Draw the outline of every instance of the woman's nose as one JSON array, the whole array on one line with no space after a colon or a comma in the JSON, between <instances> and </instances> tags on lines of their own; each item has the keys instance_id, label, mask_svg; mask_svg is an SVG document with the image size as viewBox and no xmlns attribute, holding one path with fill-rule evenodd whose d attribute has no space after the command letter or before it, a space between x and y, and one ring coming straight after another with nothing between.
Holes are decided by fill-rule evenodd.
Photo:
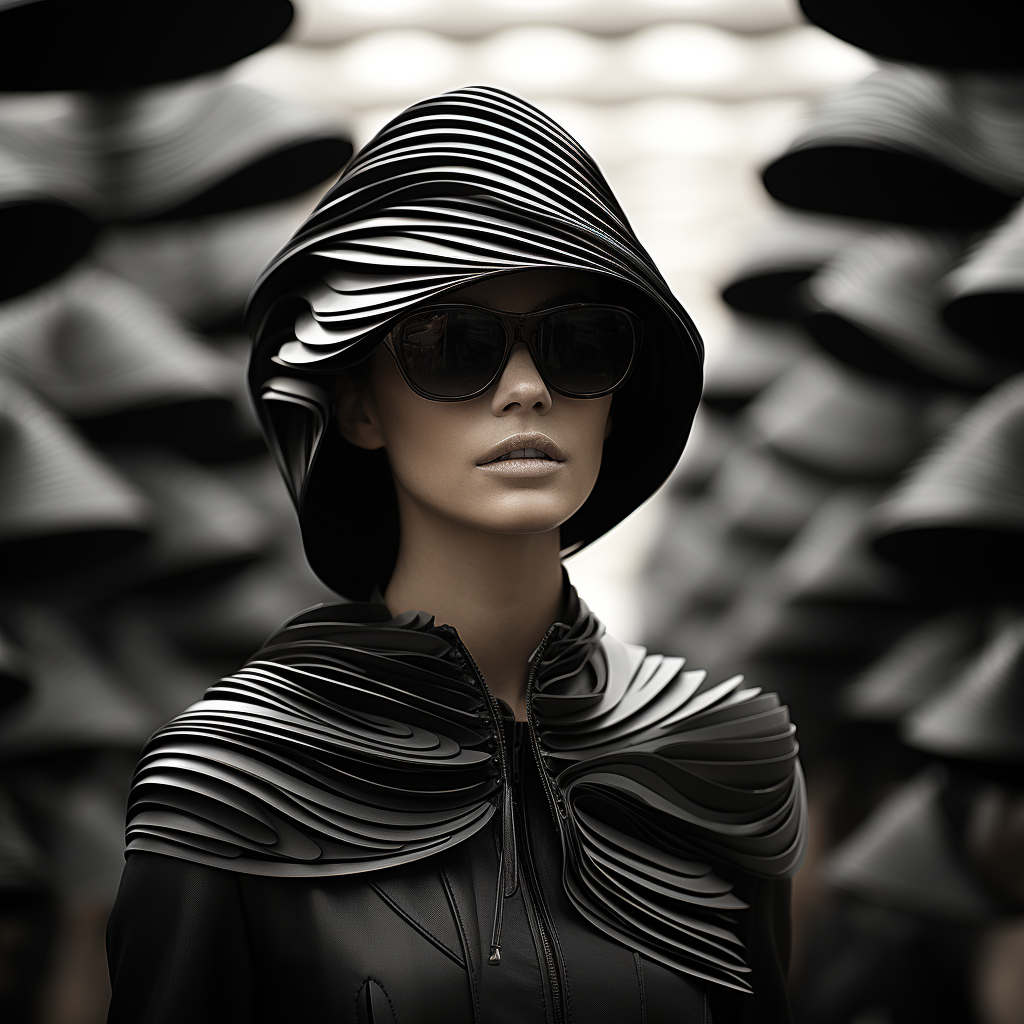
<instances>
[{"instance_id":1,"label":"woman's nose","mask_svg":"<svg viewBox=\"0 0 1024 1024\"><path fill-rule=\"evenodd\" d=\"M550 410L552 402L551 394L538 371L526 343L518 342L513 347L508 361L492 393L491 409L495 416L517 411L532 409L543 415Z\"/></svg>"}]
</instances>

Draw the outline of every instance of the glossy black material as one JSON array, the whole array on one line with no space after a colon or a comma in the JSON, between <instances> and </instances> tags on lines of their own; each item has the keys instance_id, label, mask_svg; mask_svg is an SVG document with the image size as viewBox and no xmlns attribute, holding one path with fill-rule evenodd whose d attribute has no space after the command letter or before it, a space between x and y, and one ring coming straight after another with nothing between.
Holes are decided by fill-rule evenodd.
<instances>
[{"instance_id":1,"label":"glossy black material","mask_svg":"<svg viewBox=\"0 0 1024 1024\"><path fill-rule=\"evenodd\" d=\"M390 574L397 547L397 522L391 475L383 451L367 452L345 442L333 425L334 375L370 357L395 322L447 292L502 274L538 269L589 272L607 281L602 301L629 308L643 323L644 341L628 381L615 396L615 427L604 446L601 474L589 498L560 528L563 554L581 549L626 517L664 483L683 450L700 394L703 347L698 332L636 236L598 167L577 142L552 120L525 101L492 87L470 87L418 102L390 122L355 156L346 171L257 281L246 315L254 345L248 380L262 427L298 508L307 558L320 579L346 597L364 601L377 580Z\"/></svg>"},{"instance_id":2,"label":"glossy black material","mask_svg":"<svg viewBox=\"0 0 1024 1024\"><path fill-rule=\"evenodd\" d=\"M133 0L102 0L96 3L83 3L79 0L0 0L0 90L119 90L196 75L217 69L258 51L282 36L295 14L290 0L177 0L173 3L139 4Z\"/></svg>"},{"instance_id":3,"label":"glossy black material","mask_svg":"<svg viewBox=\"0 0 1024 1024\"><path fill-rule=\"evenodd\" d=\"M1024 10L1016 0L985 0L968 6L957 0L800 0L801 9L808 19L839 38L887 59L955 68L997 70L1017 70L1024 66L1024 57L1018 44L1024 32Z\"/></svg>"},{"instance_id":4,"label":"glossy black material","mask_svg":"<svg viewBox=\"0 0 1024 1024\"><path fill-rule=\"evenodd\" d=\"M740 676L712 686L703 673L613 640L571 591L567 621L553 625L532 658L526 723L491 696L455 632L414 611L393 619L382 605L325 605L292 619L240 670L154 735L144 751L130 797L128 865L109 931L114 999L111 1021L269 1020L304 1009L341 1020L365 1020L385 1004L399 1021L705 1021L705 991L726 1009L722 1021L785 1021L788 877L800 865L806 838L803 787L788 713L775 696L744 688Z\"/></svg>"}]
</instances>

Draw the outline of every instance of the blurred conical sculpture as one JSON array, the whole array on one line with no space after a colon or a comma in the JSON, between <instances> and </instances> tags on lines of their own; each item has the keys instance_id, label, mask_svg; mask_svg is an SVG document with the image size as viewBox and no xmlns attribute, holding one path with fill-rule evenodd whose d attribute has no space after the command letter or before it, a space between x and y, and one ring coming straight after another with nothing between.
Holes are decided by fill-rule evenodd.
<instances>
[{"instance_id":1,"label":"blurred conical sculpture","mask_svg":"<svg viewBox=\"0 0 1024 1024\"><path fill-rule=\"evenodd\" d=\"M0 718L0 760L7 761L64 751L103 748L137 749L150 733L150 717L145 706L119 680L113 670L92 647L81 629L51 604L20 603L5 617L11 626L12 634L27 657L33 683L29 696Z\"/></svg>"},{"instance_id":2,"label":"blurred conical sculpture","mask_svg":"<svg viewBox=\"0 0 1024 1024\"><path fill-rule=\"evenodd\" d=\"M62 902L86 902L106 908L114 902L124 863L122 832L126 800L137 752L130 748L80 751L77 755L52 758L39 757L9 768L7 774L19 804L30 814L45 863L48 884Z\"/></svg>"},{"instance_id":3,"label":"blurred conical sculpture","mask_svg":"<svg viewBox=\"0 0 1024 1024\"><path fill-rule=\"evenodd\" d=\"M1024 454L1024 375L1017 375L991 391L949 429L878 506L871 517L875 548L884 558L919 575L933 587L949 595L987 600L1024 593Z\"/></svg>"},{"instance_id":4,"label":"blurred conical sculpture","mask_svg":"<svg viewBox=\"0 0 1024 1024\"><path fill-rule=\"evenodd\" d=\"M886 59L955 69L1024 70L1024 54L1019 44L1024 35L1024 8L1014 0L980 0L967 6L960 0L800 0L800 6L809 20L839 38Z\"/></svg>"},{"instance_id":5,"label":"blurred conical sculpture","mask_svg":"<svg viewBox=\"0 0 1024 1024\"><path fill-rule=\"evenodd\" d=\"M97 265L134 284L187 321L205 330L241 329L241 316L252 284L267 261L284 245L299 216L293 203L282 203L205 218L109 228L105 231L90 257Z\"/></svg>"},{"instance_id":6,"label":"blurred conical sculpture","mask_svg":"<svg viewBox=\"0 0 1024 1024\"><path fill-rule=\"evenodd\" d=\"M27 391L11 381L0 379L0 587L23 585L97 563L141 544L148 534L149 511L145 499L79 438L74 430Z\"/></svg>"},{"instance_id":7,"label":"blurred conical sculpture","mask_svg":"<svg viewBox=\"0 0 1024 1024\"><path fill-rule=\"evenodd\" d=\"M798 287L822 266L873 226L849 219L826 217L795 211L786 211L778 214L761 228L746 248L743 261L723 287L722 296L726 303L741 312L761 317L792 318L801 312L796 297Z\"/></svg>"},{"instance_id":8,"label":"blurred conical sculpture","mask_svg":"<svg viewBox=\"0 0 1024 1024\"><path fill-rule=\"evenodd\" d=\"M763 181L769 193L781 202L800 208L831 214L950 228L986 226L1007 212L1024 191L1024 79L1017 76L953 75L909 65L887 65L859 82L828 95L817 108L808 126L785 153L766 168Z\"/></svg>"},{"instance_id":9,"label":"blurred conical sculpture","mask_svg":"<svg viewBox=\"0 0 1024 1024\"><path fill-rule=\"evenodd\" d=\"M947 301L943 313L947 323L963 337L983 350L1021 362L1024 361L1024 203L1020 203L1009 218L976 245L959 266L952 270L942 283Z\"/></svg>"},{"instance_id":10,"label":"blurred conical sculpture","mask_svg":"<svg viewBox=\"0 0 1024 1024\"><path fill-rule=\"evenodd\" d=\"M270 541L268 525L259 512L221 475L168 451L152 448L123 448L110 451L110 457L121 473L149 498L152 512L150 540L119 559L106 562L100 571L72 581L76 593L108 597L129 592L208 587L235 574L260 559Z\"/></svg>"},{"instance_id":11,"label":"blurred conical sculpture","mask_svg":"<svg viewBox=\"0 0 1024 1024\"><path fill-rule=\"evenodd\" d=\"M956 845L954 828L941 803L943 776L931 769L909 781L879 806L872 816L833 852L826 869L826 877L837 887L872 902L932 918L978 924L996 918L1002 908L970 871Z\"/></svg>"},{"instance_id":12,"label":"blurred conical sculpture","mask_svg":"<svg viewBox=\"0 0 1024 1024\"><path fill-rule=\"evenodd\" d=\"M13 893L29 890L44 890L47 886L45 858L34 841L15 803L5 791L0 788L0 891L8 904Z\"/></svg>"},{"instance_id":13,"label":"blurred conical sculpture","mask_svg":"<svg viewBox=\"0 0 1024 1024\"><path fill-rule=\"evenodd\" d=\"M18 649L9 636L0 629L0 714L9 705L14 704L28 692L30 681L30 673L25 654Z\"/></svg>"},{"instance_id":14,"label":"blurred conical sculpture","mask_svg":"<svg viewBox=\"0 0 1024 1024\"><path fill-rule=\"evenodd\" d=\"M115 91L197 75L228 65L267 46L281 36L292 21L293 9L289 0L181 0L171 5L140 5L132 0L0 0L0 91L84 90Z\"/></svg>"},{"instance_id":15,"label":"blurred conical sculpture","mask_svg":"<svg viewBox=\"0 0 1024 1024\"><path fill-rule=\"evenodd\" d=\"M30 387L98 439L131 437L134 441L151 439L190 451L218 450L231 444L235 413L229 380L234 368L138 288L101 269L84 267L43 289L0 307L0 374Z\"/></svg>"},{"instance_id":16,"label":"blurred conical sculpture","mask_svg":"<svg viewBox=\"0 0 1024 1024\"><path fill-rule=\"evenodd\" d=\"M809 280L806 294L810 309L806 326L824 349L856 368L891 379L949 388L982 391L1009 375L1013 370L971 347L949 330L941 319L936 285L962 250L962 240L954 235L891 228L859 238Z\"/></svg>"},{"instance_id":17,"label":"blurred conical sculpture","mask_svg":"<svg viewBox=\"0 0 1024 1024\"><path fill-rule=\"evenodd\" d=\"M925 623L902 638L841 693L840 704L847 717L856 721L894 723L944 686L982 639L982 617L976 609L956 609Z\"/></svg>"},{"instance_id":18,"label":"blurred conical sculpture","mask_svg":"<svg viewBox=\"0 0 1024 1024\"><path fill-rule=\"evenodd\" d=\"M22 294L60 274L84 255L92 244L97 232L98 197L88 184L90 170L82 154L76 162L74 153L68 151L50 121L62 121L57 117L39 121L6 119L0 126L0 263L0 301Z\"/></svg>"},{"instance_id":19,"label":"blurred conical sculpture","mask_svg":"<svg viewBox=\"0 0 1024 1024\"><path fill-rule=\"evenodd\" d=\"M709 483L709 491L716 504L715 514L722 523L743 534L779 545L788 541L803 525L836 486L829 480L789 462L769 449L737 443L727 454Z\"/></svg>"},{"instance_id":20,"label":"blurred conical sculpture","mask_svg":"<svg viewBox=\"0 0 1024 1024\"><path fill-rule=\"evenodd\" d=\"M670 491L678 495L693 495L702 492L722 463L734 442L731 418L720 412L703 407L699 411L682 457L669 482Z\"/></svg>"},{"instance_id":21,"label":"blurred conical sculpture","mask_svg":"<svg viewBox=\"0 0 1024 1024\"><path fill-rule=\"evenodd\" d=\"M816 353L803 359L763 391L747 408L747 420L759 438L773 450L810 470L830 477L857 480L886 479L904 466L929 438L925 399L905 387L861 374L827 356Z\"/></svg>"},{"instance_id":22,"label":"blurred conical sculpture","mask_svg":"<svg viewBox=\"0 0 1024 1024\"><path fill-rule=\"evenodd\" d=\"M702 401L706 406L726 412L736 412L807 353L810 347L805 334L793 325L737 315L723 346L713 350L708 359Z\"/></svg>"},{"instance_id":23,"label":"blurred conical sculpture","mask_svg":"<svg viewBox=\"0 0 1024 1024\"><path fill-rule=\"evenodd\" d=\"M83 97L77 117L90 128L105 219L118 223L201 217L276 202L306 191L339 171L352 153L352 143L339 128L314 111L250 87L213 76L124 95Z\"/></svg>"},{"instance_id":24,"label":"blurred conical sculpture","mask_svg":"<svg viewBox=\"0 0 1024 1024\"><path fill-rule=\"evenodd\" d=\"M149 730L154 731L191 704L202 698L204 690L213 682L205 668L188 660L171 641L155 615L137 602L125 602L111 611L104 624L105 651L109 659L135 697L151 711Z\"/></svg>"},{"instance_id":25,"label":"blurred conical sculpture","mask_svg":"<svg viewBox=\"0 0 1024 1024\"><path fill-rule=\"evenodd\" d=\"M1024 763L1024 616L1015 611L1009 614L1008 620L996 629L992 637L962 669L956 678L936 695L917 707L904 722L904 738L909 744L928 753L972 761Z\"/></svg>"},{"instance_id":26,"label":"blurred conical sculpture","mask_svg":"<svg viewBox=\"0 0 1024 1024\"><path fill-rule=\"evenodd\" d=\"M868 489L846 487L826 499L779 558L773 570L788 601L800 603L869 604L892 604L908 600L907 586L899 573L875 556L868 543L866 524L867 514L876 499L876 492Z\"/></svg>"}]
</instances>

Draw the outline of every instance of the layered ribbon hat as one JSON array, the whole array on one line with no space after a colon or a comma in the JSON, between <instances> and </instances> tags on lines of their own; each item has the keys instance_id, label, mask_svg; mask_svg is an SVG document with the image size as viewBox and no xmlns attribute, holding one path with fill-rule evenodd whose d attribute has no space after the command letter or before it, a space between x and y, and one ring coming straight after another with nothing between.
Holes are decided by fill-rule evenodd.
<instances>
[{"instance_id":1,"label":"layered ribbon hat","mask_svg":"<svg viewBox=\"0 0 1024 1024\"><path fill-rule=\"evenodd\" d=\"M332 422L333 375L370 357L392 327L413 309L445 293L497 275L540 269L564 269L604 275L617 298L624 292L642 325L642 341L629 379L615 396L613 431L605 445L601 475L588 501L561 527L563 554L581 549L627 516L663 484L683 450L700 395L703 346L695 327L643 248L593 160L559 125L525 101L491 87L469 87L422 101L400 114L368 143L257 282L247 310L247 324L255 342L248 379L262 426L298 509L307 557L320 578L345 596L362 600L391 568L398 548L394 490L383 451L368 452L346 443Z\"/></svg>"}]
</instances>

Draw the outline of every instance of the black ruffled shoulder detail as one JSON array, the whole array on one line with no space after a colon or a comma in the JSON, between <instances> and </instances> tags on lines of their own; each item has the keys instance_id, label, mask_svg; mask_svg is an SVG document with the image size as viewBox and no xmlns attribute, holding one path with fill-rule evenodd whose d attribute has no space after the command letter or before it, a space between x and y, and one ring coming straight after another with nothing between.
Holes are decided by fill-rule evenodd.
<instances>
[{"instance_id":1,"label":"black ruffled shoulder detail","mask_svg":"<svg viewBox=\"0 0 1024 1024\"><path fill-rule=\"evenodd\" d=\"M381 605L347 605L320 607L290 620L242 669L210 688L203 698L153 735L142 753L128 804L127 850L147 850L246 873L301 876L338 875L387 867L426 857L474 834L491 819L500 782L485 696L448 641L433 631L433 620L419 612L391 618Z\"/></svg>"},{"instance_id":2,"label":"black ruffled shoulder detail","mask_svg":"<svg viewBox=\"0 0 1024 1024\"><path fill-rule=\"evenodd\" d=\"M364 872L424 858L469 838L490 821L509 792L500 774L494 706L453 631L414 611L392 618L382 604L319 607L288 622L241 670L226 678L151 738L143 752L129 800L128 850L147 850L246 873L308 877ZM796 872L807 844L805 798L793 726L775 695L744 687L740 676L712 685L703 672L684 669L683 659L658 656L615 641L569 587L567 622L554 625L534 655L528 702L532 733L562 840L564 889L580 913L611 938L679 971L747 992L749 969L733 918L746 907L732 892L732 871L779 879Z\"/></svg>"},{"instance_id":3,"label":"black ruffled shoulder detail","mask_svg":"<svg viewBox=\"0 0 1024 1024\"><path fill-rule=\"evenodd\" d=\"M565 889L579 911L605 933L669 967L748 992L743 945L734 933L732 913L746 909L725 879L731 867L766 879L792 876L802 862L807 842L806 801L793 724L777 696L744 687L741 675L713 685L702 671L685 671L683 659L647 654L645 648L622 644L594 627L594 617L563 629L544 651L531 700L541 749L562 824Z\"/></svg>"}]
</instances>

